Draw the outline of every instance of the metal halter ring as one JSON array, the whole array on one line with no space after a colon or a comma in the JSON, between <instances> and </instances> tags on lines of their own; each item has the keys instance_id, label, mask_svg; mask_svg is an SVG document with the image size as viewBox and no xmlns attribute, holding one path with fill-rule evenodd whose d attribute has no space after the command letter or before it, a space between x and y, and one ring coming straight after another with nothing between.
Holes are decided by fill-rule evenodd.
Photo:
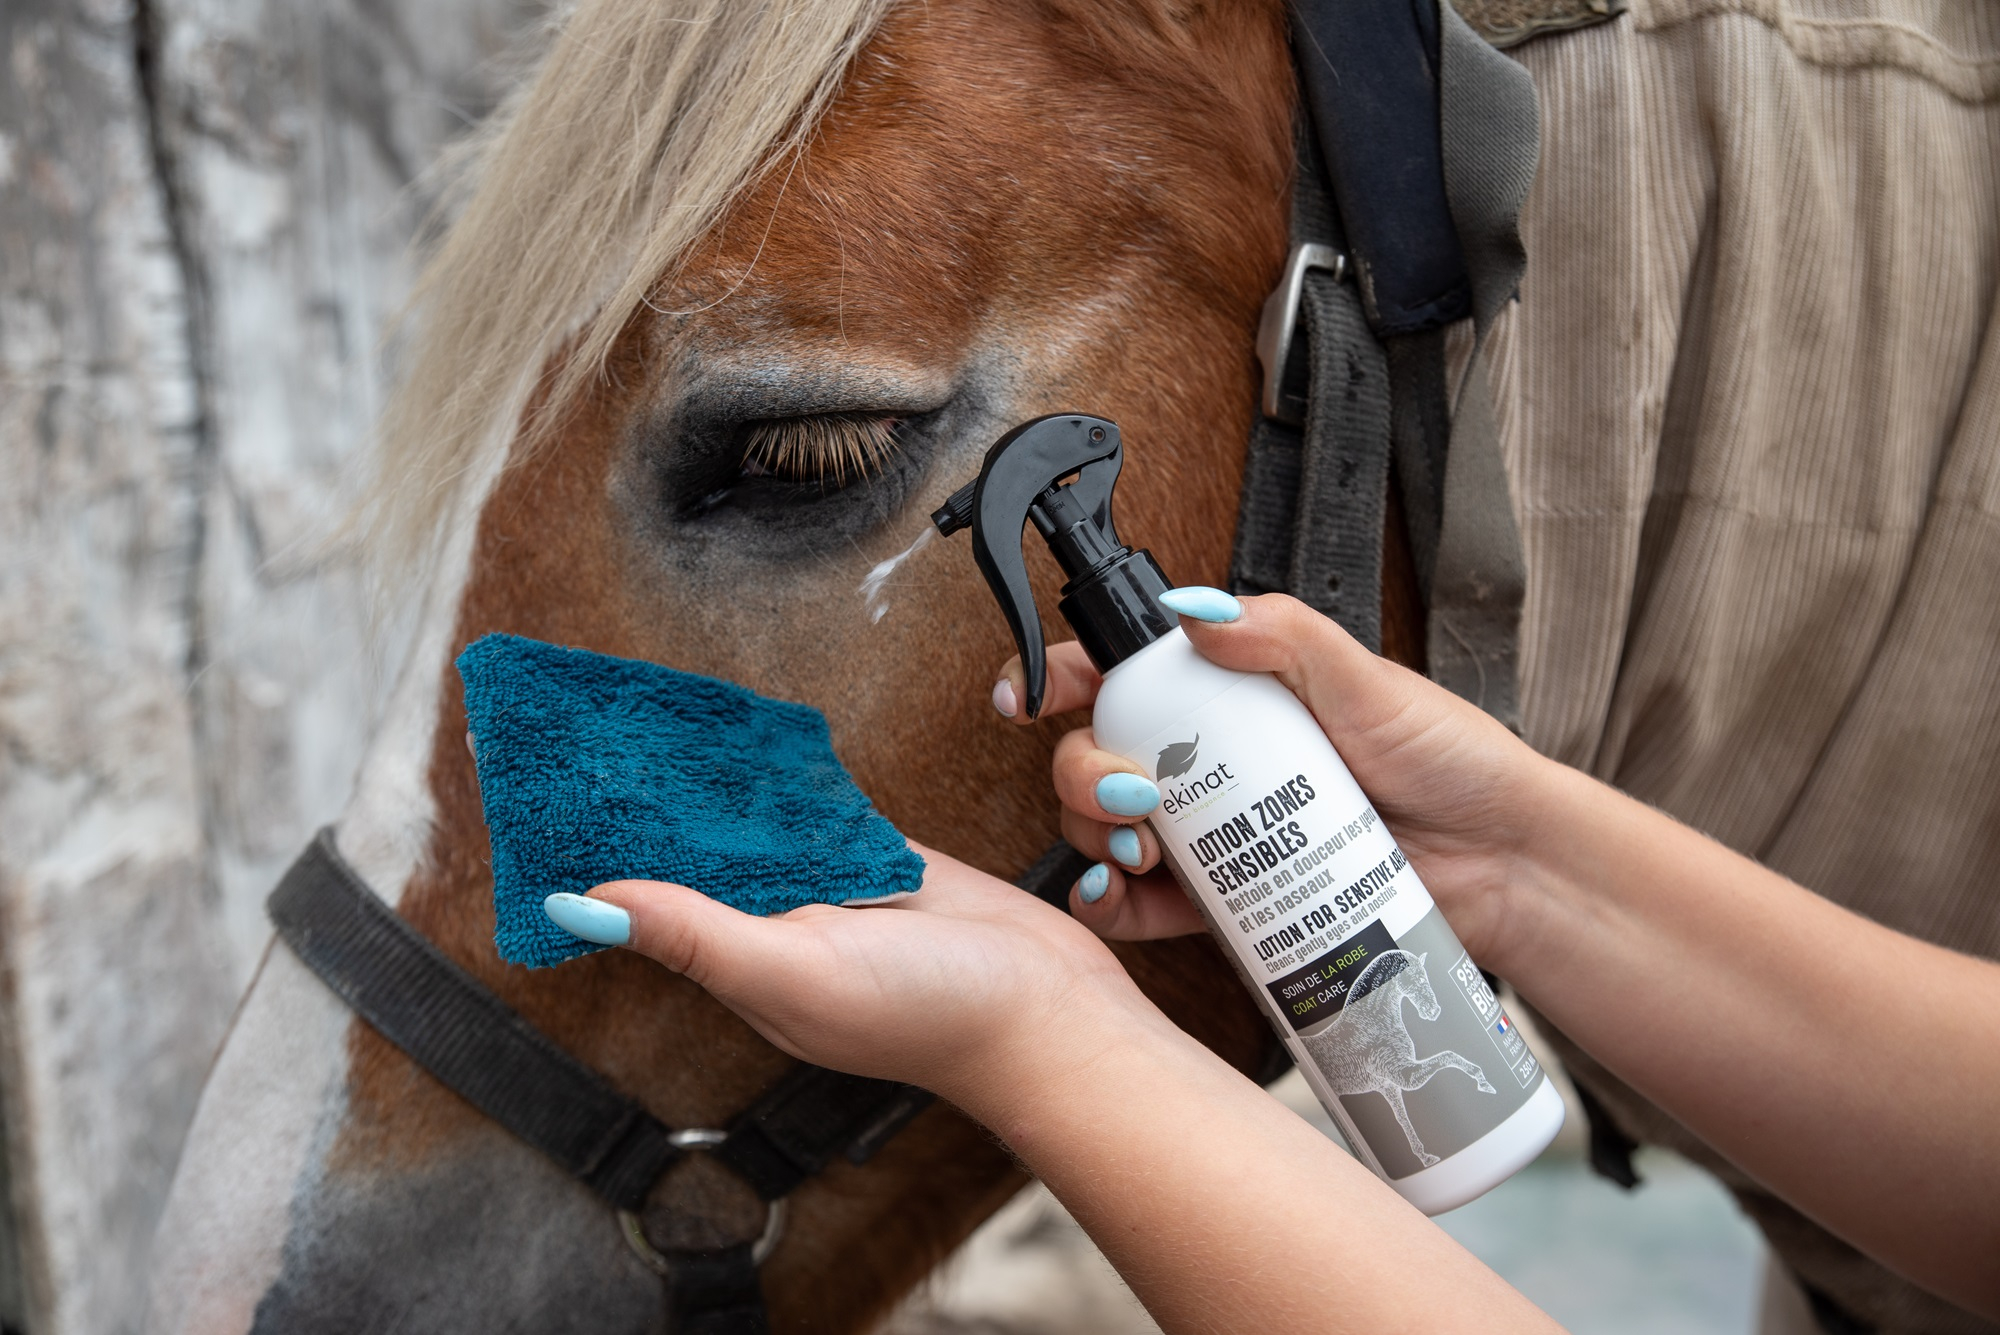
<instances>
[{"instance_id":1,"label":"metal halter ring","mask_svg":"<svg viewBox=\"0 0 2000 1335\"><path fill-rule=\"evenodd\" d=\"M652 1245L646 1235L642 1219L636 1211L620 1209L616 1212L621 1230L629 1247L646 1267L662 1277L672 1277L672 1260ZM766 1203L766 1220L761 1234L751 1246L751 1261L759 1266L774 1252L783 1234L786 1215L786 1201L781 1198ZM724 1131L709 1128L689 1128L670 1133L669 1142L681 1150L709 1150L721 1144L728 1138Z\"/></svg>"}]
</instances>

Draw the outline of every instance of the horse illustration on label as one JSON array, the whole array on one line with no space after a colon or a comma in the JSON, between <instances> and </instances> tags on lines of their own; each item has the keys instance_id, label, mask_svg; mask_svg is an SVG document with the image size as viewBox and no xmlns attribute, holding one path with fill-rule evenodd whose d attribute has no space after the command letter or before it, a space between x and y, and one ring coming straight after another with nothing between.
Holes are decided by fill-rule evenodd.
<instances>
[{"instance_id":1,"label":"horse illustration on label","mask_svg":"<svg viewBox=\"0 0 2000 1335\"><path fill-rule=\"evenodd\" d=\"M1432 1021L1440 1015L1440 1003L1428 977L1424 956L1396 949L1379 955L1358 976L1340 1013L1327 1028L1302 1040L1334 1092L1344 1096L1375 1092L1385 1097L1413 1152L1425 1168L1441 1161L1425 1149L1403 1103L1405 1092L1419 1089L1440 1071L1453 1067L1473 1077L1482 1093L1497 1093L1478 1065L1450 1049L1419 1060L1403 1016L1403 1001L1411 1000L1421 1020Z\"/></svg>"}]
</instances>

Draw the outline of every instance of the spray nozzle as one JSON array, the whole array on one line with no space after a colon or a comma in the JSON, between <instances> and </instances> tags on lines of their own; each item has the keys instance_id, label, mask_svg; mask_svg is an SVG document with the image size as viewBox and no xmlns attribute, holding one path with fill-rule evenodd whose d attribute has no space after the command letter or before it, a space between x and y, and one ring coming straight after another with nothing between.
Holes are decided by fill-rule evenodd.
<instances>
[{"instance_id":1,"label":"spray nozzle","mask_svg":"<svg viewBox=\"0 0 2000 1335\"><path fill-rule=\"evenodd\" d=\"M1033 521L1068 578L1059 608L1100 670L1107 670L1176 627L1177 618L1158 604L1157 595L1171 587L1148 552L1133 552L1120 543L1111 516L1112 493L1123 463L1118 425L1090 414L1067 413L1039 418L1010 430L989 450L978 477L954 493L931 517L941 536L971 527L974 558L997 598L1020 651L1026 678L1028 718L1038 716L1046 687L1046 666L1040 618L1029 582L1021 543L1024 526Z\"/></svg>"}]
</instances>

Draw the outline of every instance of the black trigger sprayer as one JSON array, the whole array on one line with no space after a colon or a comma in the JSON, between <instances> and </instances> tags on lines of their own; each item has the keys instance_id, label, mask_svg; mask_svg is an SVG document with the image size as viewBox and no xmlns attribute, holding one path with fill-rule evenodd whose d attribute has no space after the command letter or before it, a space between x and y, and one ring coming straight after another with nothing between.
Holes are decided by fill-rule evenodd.
<instances>
[{"instance_id":1,"label":"black trigger sprayer","mask_svg":"<svg viewBox=\"0 0 2000 1335\"><path fill-rule=\"evenodd\" d=\"M1168 866L1234 962L1320 1101L1366 1164L1421 1210L1434 1214L1469 1201L1535 1158L1563 1123L1563 1102L1310 711L1274 676L1222 668L1199 653L1160 598L1172 588L1150 553L1122 545L1111 520L1111 496L1123 462L1118 426L1097 416L1070 413L1038 418L1008 432L988 451L978 479L956 492L931 517L941 535L971 527L974 556L1008 620L1024 666L1027 718L1038 717L1047 691L1043 636L1022 552L1024 525L1032 520L1068 578L1059 609L1104 677L1091 712L1095 743L1140 771L1115 777L1152 780L1154 804L1144 814ZM1424 1041L1459 1063L1449 1078L1374 1076L1402 1061L1386 1043L1410 1051L1402 998L1429 998ZM1109 892L1110 867L1100 863L1077 886L1082 903ZM1377 1018L1347 1026L1350 1001ZM1349 1105L1357 1097L1368 1102L1364 1122ZM1375 1090L1396 1099L1376 1112Z\"/></svg>"},{"instance_id":2,"label":"black trigger sprayer","mask_svg":"<svg viewBox=\"0 0 2000 1335\"><path fill-rule=\"evenodd\" d=\"M1159 604L1157 596L1172 587L1148 550L1134 551L1120 543L1111 516L1112 496L1123 462L1119 427L1106 419L1077 412L1044 416L1012 429L989 449L978 477L956 492L930 518L943 537L970 526L975 560L1001 605L1020 652L1026 680L1026 715L1037 718L1045 695L1046 671L1042 630L1022 551L1024 524L1033 521L1068 579L1058 608L1097 668L1104 673L1177 628L1179 618Z\"/></svg>"}]
</instances>

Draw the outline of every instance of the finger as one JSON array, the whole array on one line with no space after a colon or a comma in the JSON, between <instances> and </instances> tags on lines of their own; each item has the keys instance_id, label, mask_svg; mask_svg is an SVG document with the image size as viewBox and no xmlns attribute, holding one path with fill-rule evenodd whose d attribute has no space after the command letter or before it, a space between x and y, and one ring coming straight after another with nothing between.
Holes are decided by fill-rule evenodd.
<instances>
[{"instance_id":1,"label":"finger","mask_svg":"<svg viewBox=\"0 0 2000 1335\"><path fill-rule=\"evenodd\" d=\"M1095 700L1102 678L1079 644L1073 640L1051 645L1047 650L1045 695L1038 718L1089 707ZM1026 714L1025 673L1018 655L1008 660L993 688L993 704L997 712L1019 724L1034 722Z\"/></svg>"},{"instance_id":2,"label":"finger","mask_svg":"<svg viewBox=\"0 0 2000 1335\"><path fill-rule=\"evenodd\" d=\"M1051 765L1056 794L1064 807L1087 818L1107 824L1131 824L1156 810L1160 799L1158 787L1131 760L1097 748L1091 728L1074 729L1059 740Z\"/></svg>"},{"instance_id":3,"label":"finger","mask_svg":"<svg viewBox=\"0 0 2000 1335\"><path fill-rule=\"evenodd\" d=\"M1080 852L1096 860L1108 862L1127 872L1144 872L1157 865L1159 858L1158 839L1147 825L1108 824L1096 821L1065 808L1062 814L1062 831L1065 841Z\"/></svg>"},{"instance_id":4,"label":"finger","mask_svg":"<svg viewBox=\"0 0 2000 1335\"><path fill-rule=\"evenodd\" d=\"M1075 918L1104 940L1149 940L1190 934L1206 929L1200 915L1171 877L1159 872L1143 876L1127 876L1116 868L1098 864L1104 870L1104 891L1095 899L1084 898L1099 868L1094 868L1071 889L1070 910Z\"/></svg>"},{"instance_id":5,"label":"finger","mask_svg":"<svg viewBox=\"0 0 2000 1335\"><path fill-rule=\"evenodd\" d=\"M754 992L759 978L794 976L793 971L810 967L818 949L818 935L797 921L759 917L739 911L687 887L664 882L620 881L594 887L586 902L622 909L629 919L627 939L620 944L686 976L727 1003ZM566 927L552 904L549 915Z\"/></svg>"}]
</instances>

